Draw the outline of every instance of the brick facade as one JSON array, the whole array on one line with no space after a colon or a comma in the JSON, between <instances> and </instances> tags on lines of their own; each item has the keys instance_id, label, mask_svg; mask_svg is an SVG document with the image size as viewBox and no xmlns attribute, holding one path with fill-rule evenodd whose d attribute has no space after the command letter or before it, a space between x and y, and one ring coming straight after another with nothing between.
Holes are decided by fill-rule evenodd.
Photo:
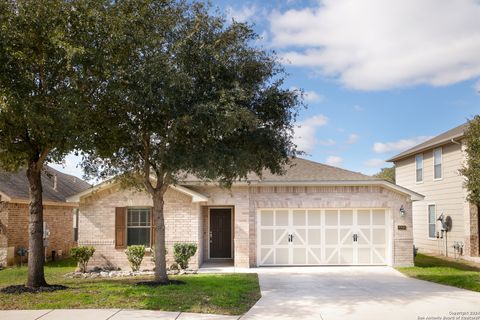
<instances>
[{"instance_id":1,"label":"brick facade","mask_svg":"<svg viewBox=\"0 0 480 320\"><path fill-rule=\"evenodd\" d=\"M152 207L153 203L150 195L144 192L123 190L117 187L112 188L98 192L84 199L80 203L79 230L79 245L95 245L96 251L89 265L118 267L125 269L130 268L123 249L115 249L115 207ZM165 193L165 216L167 255L167 266L173 263L173 244L177 242L187 242L199 244L199 206L191 202L191 197L170 189ZM142 262L142 269L153 267L153 261L149 252ZM198 268L198 262L199 250L189 263L192 268Z\"/></svg>"},{"instance_id":2,"label":"brick facade","mask_svg":"<svg viewBox=\"0 0 480 320\"><path fill-rule=\"evenodd\" d=\"M7 248L14 248L15 255L14 262L19 264L20 258L16 253L18 249L22 247L28 249L28 231L29 217L28 204L20 203L2 203L2 210L0 213L0 264L6 264L7 254ZM44 220L50 232L49 242L45 252L48 260L52 255L54 250L58 258L59 254L66 255L75 244L73 240L73 212L74 207L66 205L44 205Z\"/></svg>"},{"instance_id":3,"label":"brick facade","mask_svg":"<svg viewBox=\"0 0 480 320\"><path fill-rule=\"evenodd\" d=\"M276 186L236 186L229 190L211 186L197 186L189 188L208 197L208 201L198 204L192 203L189 196L173 190L167 190L165 205L166 240L169 247L175 242L193 242L198 244L197 255L191 260L191 267L197 267L208 258L209 237L208 232L208 208L222 206L233 208L234 228L233 237L235 267L253 267L257 266L256 255L257 248L256 237L257 209L263 208L386 208L390 213L392 266L408 266L413 264L412 203L407 196L379 186L284 187ZM94 245L97 249L92 265L102 265L109 264L123 268L128 266L123 250L114 250L114 207L133 206L151 206L151 199L146 193L136 192L112 188L94 194L82 200L80 204L79 245ZM402 204L406 211L405 217L400 215L399 210ZM143 267L151 267L151 260L147 257ZM169 248L168 263L172 261L171 252ZM406 226L406 230L398 230L399 225Z\"/></svg>"}]
</instances>

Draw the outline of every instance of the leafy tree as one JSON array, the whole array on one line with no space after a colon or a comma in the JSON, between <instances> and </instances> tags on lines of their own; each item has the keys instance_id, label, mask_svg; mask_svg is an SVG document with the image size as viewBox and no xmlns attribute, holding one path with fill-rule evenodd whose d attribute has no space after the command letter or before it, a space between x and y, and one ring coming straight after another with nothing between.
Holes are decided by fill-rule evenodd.
<instances>
[{"instance_id":1,"label":"leafy tree","mask_svg":"<svg viewBox=\"0 0 480 320\"><path fill-rule=\"evenodd\" d=\"M0 2L0 166L7 170L14 171L26 166L26 175L28 179L30 199L29 208L29 250L27 286L38 287L47 285L44 276L43 217L41 173L46 162L59 161L78 144L82 131L79 124L84 122L82 108L96 91L92 89L95 82L95 68L86 68L95 61L91 57L87 58L90 49L82 44L99 44L94 40L104 24L99 21L97 12L104 12L102 2L48 0L48 1L6 0Z\"/></svg>"},{"instance_id":2,"label":"leafy tree","mask_svg":"<svg viewBox=\"0 0 480 320\"><path fill-rule=\"evenodd\" d=\"M383 168L377 173L373 176L390 182L395 183L395 167L385 167L387 168Z\"/></svg>"},{"instance_id":3,"label":"leafy tree","mask_svg":"<svg viewBox=\"0 0 480 320\"><path fill-rule=\"evenodd\" d=\"M460 170L461 174L465 176L466 179L465 184L468 191L468 200L477 206L477 209L480 213L480 115L476 115L468 122L468 126L465 132L465 138L464 142L467 155L467 160L465 166Z\"/></svg>"},{"instance_id":4,"label":"leafy tree","mask_svg":"<svg viewBox=\"0 0 480 320\"><path fill-rule=\"evenodd\" d=\"M92 148L84 164L87 174L103 177L115 176L126 186L142 188L152 196L156 232L155 249L155 281L167 282L165 250L164 196L169 186L178 183L189 173L205 180L217 181L224 186L230 186L233 180L244 178L251 172L261 174L263 169L282 174L290 158L298 153L292 141L292 126L300 101L298 92L282 88L284 72L274 55L251 45L258 37L248 25L234 22L227 24L223 18L209 14L210 8L197 3L190 4L174 1L141 0L129 2L116 2L116 33L111 37L118 40L118 50L111 50L112 68L109 72L111 76L107 87L109 100L99 104L97 122L92 125L99 131L92 136Z\"/></svg>"}]
</instances>

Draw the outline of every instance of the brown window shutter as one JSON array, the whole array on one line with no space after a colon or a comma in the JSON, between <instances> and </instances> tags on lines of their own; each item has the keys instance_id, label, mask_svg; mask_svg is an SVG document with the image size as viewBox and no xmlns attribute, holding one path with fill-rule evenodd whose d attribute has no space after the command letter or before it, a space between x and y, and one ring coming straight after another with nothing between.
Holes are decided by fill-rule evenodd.
<instances>
[{"instance_id":1,"label":"brown window shutter","mask_svg":"<svg viewBox=\"0 0 480 320\"><path fill-rule=\"evenodd\" d=\"M115 248L118 249L126 248L126 207L116 207L115 210Z\"/></svg>"},{"instance_id":2,"label":"brown window shutter","mask_svg":"<svg viewBox=\"0 0 480 320\"><path fill-rule=\"evenodd\" d=\"M151 225L151 247L154 247L156 238L156 236L155 221L153 213L153 212L152 208L150 211Z\"/></svg>"}]
</instances>

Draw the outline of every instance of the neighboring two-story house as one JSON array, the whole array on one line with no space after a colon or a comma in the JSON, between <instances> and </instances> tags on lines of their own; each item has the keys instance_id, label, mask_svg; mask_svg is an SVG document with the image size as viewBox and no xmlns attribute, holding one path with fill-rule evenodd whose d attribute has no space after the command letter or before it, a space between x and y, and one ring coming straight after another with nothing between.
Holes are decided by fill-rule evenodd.
<instances>
[{"instance_id":1,"label":"neighboring two-story house","mask_svg":"<svg viewBox=\"0 0 480 320\"><path fill-rule=\"evenodd\" d=\"M463 124L403 152L387 161L395 163L396 183L425 196L424 200L414 202L412 211L414 243L420 252L426 252L444 254L451 256L461 254L468 258L479 256L479 223L477 207L467 201L467 191L464 185L464 177L458 172L465 163L465 154L463 142L464 134L467 124ZM451 231L442 235L441 222L437 219L442 215L451 217L452 221Z\"/></svg>"}]
</instances>

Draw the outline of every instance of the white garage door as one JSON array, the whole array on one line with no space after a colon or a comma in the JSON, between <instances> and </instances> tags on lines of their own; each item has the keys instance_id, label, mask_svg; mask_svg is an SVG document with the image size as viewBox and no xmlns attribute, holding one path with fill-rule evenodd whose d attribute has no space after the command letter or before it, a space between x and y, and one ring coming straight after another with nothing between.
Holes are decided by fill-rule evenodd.
<instances>
[{"instance_id":1,"label":"white garage door","mask_svg":"<svg viewBox=\"0 0 480 320\"><path fill-rule=\"evenodd\" d=\"M387 265L388 242L387 209L349 209L260 209L258 219L258 264L264 266L275 265Z\"/></svg>"}]
</instances>

